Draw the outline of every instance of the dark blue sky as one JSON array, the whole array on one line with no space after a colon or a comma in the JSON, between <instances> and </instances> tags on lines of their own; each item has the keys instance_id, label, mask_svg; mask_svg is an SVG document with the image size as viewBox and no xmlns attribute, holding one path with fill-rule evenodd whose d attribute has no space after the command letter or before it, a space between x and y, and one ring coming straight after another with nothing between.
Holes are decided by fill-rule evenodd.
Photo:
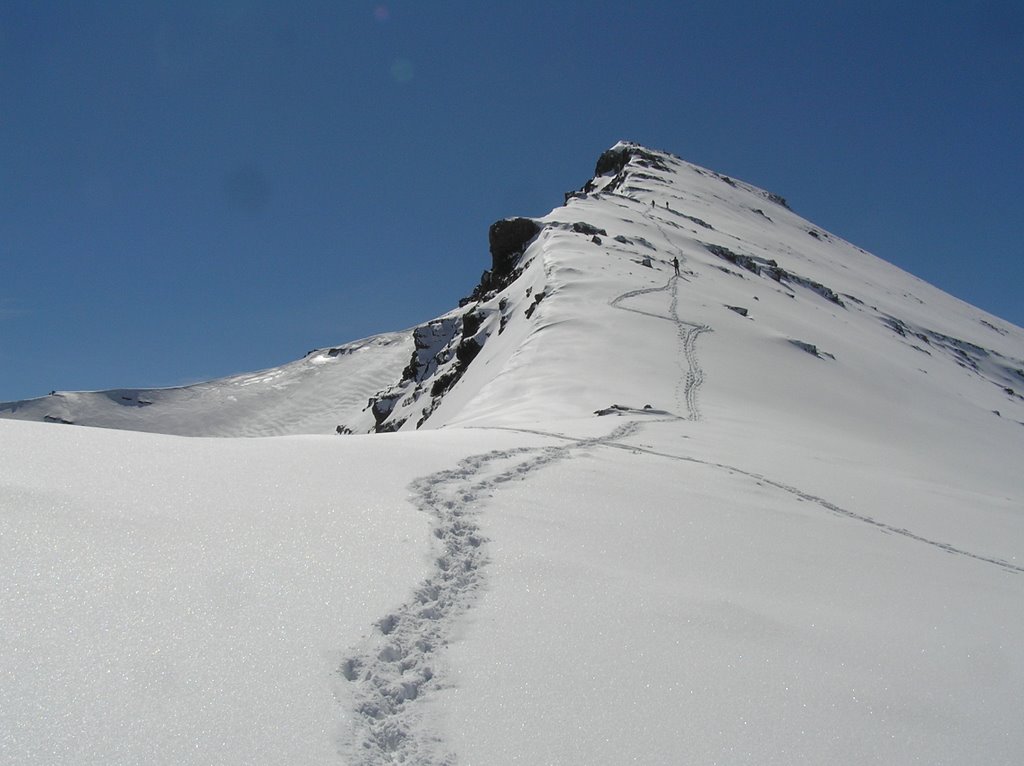
<instances>
[{"instance_id":1,"label":"dark blue sky","mask_svg":"<svg viewBox=\"0 0 1024 766\"><path fill-rule=\"evenodd\" d=\"M422 2L52 2L0 0L0 401L42 395L51 390L170 385L280 364L313 348L412 325L454 307L488 265L487 226L500 216L544 214L589 178L599 153L620 138L639 141L784 195L798 214L1005 320L1024 325L1021 179L1024 175L1024 7L1014 1L873 3L867 2Z\"/></svg>"}]
</instances>

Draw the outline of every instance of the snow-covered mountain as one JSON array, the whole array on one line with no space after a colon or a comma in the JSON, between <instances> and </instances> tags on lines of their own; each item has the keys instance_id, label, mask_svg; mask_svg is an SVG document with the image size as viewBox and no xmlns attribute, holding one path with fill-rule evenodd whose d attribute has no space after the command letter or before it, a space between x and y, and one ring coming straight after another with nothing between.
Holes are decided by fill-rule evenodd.
<instances>
[{"instance_id":1,"label":"snow-covered mountain","mask_svg":"<svg viewBox=\"0 0 1024 766\"><path fill-rule=\"evenodd\" d=\"M491 265L462 306L415 328L316 351L284 367L176 389L65 393L0 405L0 416L121 430L0 422L1 567L11 573L0 606L10 651L0 665L0 757L23 763L626 763L1018 763L1024 756L1024 608L1024 331L952 297L797 216L779 196L636 144L620 143L600 156L594 177L546 217L499 220L490 230ZM272 439L184 438L180 436L285 436Z\"/></svg>"},{"instance_id":2,"label":"snow-covered mountain","mask_svg":"<svg viewBox=\"0 0 1024 766\"><path fill-rule=\"evenodd\" d=\"M684 417L697 417L661 371L654 350L670 351L672 343L656 337L679 334L678 348L696 350L699 332L717 333L699 344L711 364L726 365L714 386L719 399L754 413L761 407L825 421L857 415L867 428L877 423L885 432L912 414L933 422L935 395L1017 422L1024 420L1024 338L1020 329L955 299L800 218L776 195L634 144L620 143L601 156L596 175L581 191L567 194L566 204L543 218L499 220L490 232L492 267L463 306L413 329L310 352L302 360L277 368L179 388L54 393L38 399L0 404L0 416L184 435L246 436L379 431L582 416L611 401L650 402ZM812 396L796 381L809 373L824 395ZM626 320L629 313L662 321L663 327ZM681 263L677 281L671 260Z\"/></svg>"}]
</instances>

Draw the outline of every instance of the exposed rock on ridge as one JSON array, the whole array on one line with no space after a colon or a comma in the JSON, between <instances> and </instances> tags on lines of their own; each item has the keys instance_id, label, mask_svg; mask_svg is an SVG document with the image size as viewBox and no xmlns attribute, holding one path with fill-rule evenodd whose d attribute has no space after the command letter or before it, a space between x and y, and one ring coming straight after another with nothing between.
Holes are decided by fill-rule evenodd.
<instances>
[{"instance_id":1,"label":"exposed rock on ridge","mask_svg":"<svg viewBox=\"0 0 1024 766\"><path fill-rule=\"evenodd\" d=\"M489 233L489 247L492 260L492 278L500 280L511 275L528 244L542 229L535 221L529 218L518 217L499 220L490 226Z\"/></svg>"},{"instance_id":2,"label":"exposed rock on ridge","mask_svg":"<svg viewBox=\"0 0 1024 766\"><path fill-rule=\"evenodd\" d=\"M627 167L632 162L638 166L664 171L668 171L669 167L659 155L637 144L628 142L621 142L602 153L597 162L595 169L595 177L599 177L614 174L614 179L602 188L602 191L610 192L614 191L624 183L628 174ZM583 188L583 193L590 193L599 188L592 178Z\"/></svg>"}]
</instances>

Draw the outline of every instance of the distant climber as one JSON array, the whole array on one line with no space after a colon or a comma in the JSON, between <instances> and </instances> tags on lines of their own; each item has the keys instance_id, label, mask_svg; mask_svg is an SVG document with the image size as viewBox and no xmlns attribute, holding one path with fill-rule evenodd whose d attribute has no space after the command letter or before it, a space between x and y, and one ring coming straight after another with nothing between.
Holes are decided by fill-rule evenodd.
<instances>
[{"instance_id":1,"label":"distant climber","mask_svg":"<svg viewBox=\"0 0 1024 766\"><path fill-rule=\"evenodd\" d=\"M672 261L676 277L680 275L679 261L678 257L674 257Z\"/></svg>"}]
</instances>

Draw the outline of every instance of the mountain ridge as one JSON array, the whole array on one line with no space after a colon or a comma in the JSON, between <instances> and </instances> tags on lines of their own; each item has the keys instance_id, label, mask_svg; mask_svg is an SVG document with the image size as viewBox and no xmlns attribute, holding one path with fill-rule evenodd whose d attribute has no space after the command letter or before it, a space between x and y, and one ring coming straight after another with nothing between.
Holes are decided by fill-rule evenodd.
<instances>
[{"instance_id":1,"label":"mountain ridge","mask_svg":"<svg viewBox=\"0 0 1024 766\"><path fill-rule=\"evenodd\" d=\"M452 400L468 407L467 388L481 390L489 383L470 373L481 354L490 376L503 376L521 347L485 352L488 343L525 320L525 333L516 333L516 343L529 345L544 327L552 300L559 303L574 277L619 266L620 286L647 291L653 285L634 266L668 281L673 257L682 264L681 281L709 283L716 270L735 284L715 283L719 306L755 322L766 318L760 295L766 288L807 305L805 316L827 323L814 329L787 321L785 342L823 360L836 360L827 340L816 339L814 330L848 320L815 303L815 295L850 315L865 314L922 356L942 356L992 382L1002 393L989 408L999 412L1020 402L1024 383L1024 331L946 294L796 215L779 195L632 142L620 141L599 156L593 177L576 191L565 193L565 204L538 218L505 218L489 227L491 266L459 307L410 329L310 352L303 359L278 368L170 389L118 389L102 392L54 392L48 397L0 404L0 416L191 435L251 435L384 432L472 421L471 412L453 412ZM719 319L707 313L706 289L694 293L704 314L695 323L711 328ZM376 360L353 367L351 353L366 360L370 351ZM622 295L606 296L613 308L622 308ZM607 404L595 390L590 410ZM264 416L252 417L258 391ZM924 310L929 301L941 301L940 310ZM623 337L619 347L627 354L631 341ZM245 388L246 407L234 406ZM594 376L594 370L578 369L579 376ZM608 318L597 333L609 333ZM543 275L530 267L543 263ZM588 316L583 306L575 319ZM609 392L613 399L628 392Z\"/></svg>"}]
</instances>

